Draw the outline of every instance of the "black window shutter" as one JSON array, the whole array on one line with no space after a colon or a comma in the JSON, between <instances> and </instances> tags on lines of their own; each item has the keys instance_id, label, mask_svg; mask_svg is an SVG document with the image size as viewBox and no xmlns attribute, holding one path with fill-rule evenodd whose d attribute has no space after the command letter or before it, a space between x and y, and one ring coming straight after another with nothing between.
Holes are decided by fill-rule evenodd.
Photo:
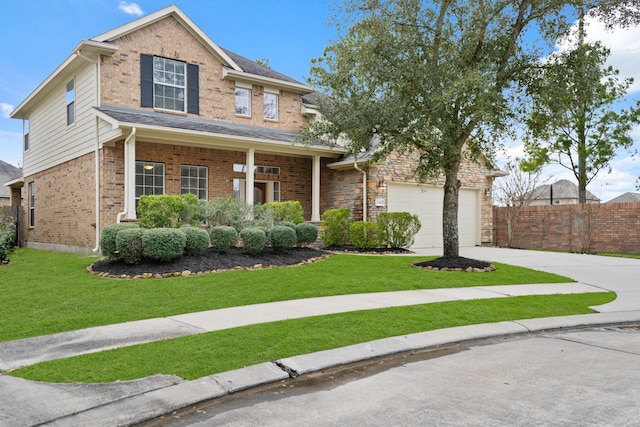
<instances>
[{"instance_id":1,"label":"black window shutter","mask_svg":"<svg viewBox=\"0 0 640 427\"><path fill-rule=\"evenodd\" d=\"M199 69L198 65L194 64L187 64L187 94L188 102L187 109L188 113L199 114Z\"/></svg>"},{"instance_id":2,"label":"black window shutter","mask_svg":"<svg viewBox=\"0 0 640 427\"><path fill-rule=\"evenodd\" d=\"M153 56L146 54L141 54L140 60L141 78L141 107L153 107Z\"/></svg>"}]
</instances>

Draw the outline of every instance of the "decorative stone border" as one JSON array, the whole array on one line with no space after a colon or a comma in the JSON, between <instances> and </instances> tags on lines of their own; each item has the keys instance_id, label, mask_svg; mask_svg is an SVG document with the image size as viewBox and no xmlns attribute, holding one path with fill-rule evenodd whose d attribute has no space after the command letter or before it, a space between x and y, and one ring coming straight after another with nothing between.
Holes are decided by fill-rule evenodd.
<instances>
[{"instance_id":1,"label":"decorative stone border","mask_svg":"<svg viewBox=\"0 0 640 427\"><path fill-rule=\"evenodd\" d=\"M440 271L473 272L480 272L478 273L495 271L496 267L491 263L488 267L482 268L477 268L469 267L465 269L461 268L446 268L448 267L441 268L429 266L425 267L414 264L410 264L416 268L421 268L430 271Z\"/></svg>"}]
</instances>

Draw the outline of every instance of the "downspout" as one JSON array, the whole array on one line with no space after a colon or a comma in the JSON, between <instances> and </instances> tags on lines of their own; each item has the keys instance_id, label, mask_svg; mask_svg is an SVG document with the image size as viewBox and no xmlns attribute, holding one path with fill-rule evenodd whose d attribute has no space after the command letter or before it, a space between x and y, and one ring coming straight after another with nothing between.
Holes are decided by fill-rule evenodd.
<instances>
[{"instance_id":1,"label":"downspout","mask_svg":"<svg viewBox=\"0 0 640 427\"><path fill-rule=\"evenodd\" d=\"M129 136L125 139L124 146L124 168L125 172L124 176L125 180L124 185L124 210L117 214L117 223L120 223L122 216L128 214L129 184L131 178L129 172L129 165L131 161L129 154L128 146L131 140L135 138L136 132L136 127L133 127Z\"/></svg>"},{"instance_id":2,"label":"downspout","mask_svg":"<svg viewBox=\"0 0 640 427\"><path fill-rule=\"evenodd\" d=\"M354 168L362 174L363 180L363 221L366 222L367 220L367 178L366 171L363 171L354 161Z\"/></svg>"}]
</instances>

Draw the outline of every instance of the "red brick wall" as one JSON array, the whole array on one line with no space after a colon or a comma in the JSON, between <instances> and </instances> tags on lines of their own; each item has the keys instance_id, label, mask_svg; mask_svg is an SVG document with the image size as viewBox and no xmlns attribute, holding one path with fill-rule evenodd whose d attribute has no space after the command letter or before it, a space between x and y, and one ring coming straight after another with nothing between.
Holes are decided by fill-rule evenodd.
<instances>
[{"instance_id":1,"label":"red brick wall","mask_svg":"<svg viewBox=\"0 0 640 427\"><path fill-rule=\"evenodd\" d=\"M640 253L640 203L613 203L611 204L568 205L527 206L522 208L517 219L512 246L520 248L550 250L601 252ZM506 207L494 207L495 235L496 246L507 246L507 230Z\"/></svg>"}]
</instances>

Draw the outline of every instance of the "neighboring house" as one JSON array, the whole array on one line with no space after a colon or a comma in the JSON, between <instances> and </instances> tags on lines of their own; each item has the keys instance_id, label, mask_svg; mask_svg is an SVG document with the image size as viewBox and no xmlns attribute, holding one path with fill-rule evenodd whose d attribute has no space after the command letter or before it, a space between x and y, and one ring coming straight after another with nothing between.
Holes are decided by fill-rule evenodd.
<instances>
[{"instance_id":1,"label":"neighboring house","mask_svg":"<svg viewBox=\"0 0 640 427\"><path fill-rule=\"evenodd\" d=\"M381 211L402 210L419 214L424 224L415 245L441 246L442 182L418 187L414 175L416 156L395 155L383 162L367 166L366 158L345 158L346 149L319 144L303 145L295 140L304 127L318 116L315 91L302 83L219 47L178 8L173 5L93 38L79 42L68 58L16 108L11 117L24 120L24 177L12 185L24 185L28 245L39 248L86 252L99 249L100 230L108 224L136 219L136 203L141 195L193 193L207 200L232 194L251 203L292 200L301 201L307 221L319 221L325 209L349 207L355 219L375 220ZM482 166L464 164L460 173L461 187L460 229L462 245L478 245L492 241L491 172Z\"/></svg>"},{"instance_id":2,"label":"neighboring house","mask_svg":"<svg viewBox=\"0 0 640 427\"><path fill-rule=\"evenodd\" d=\"M627 192L612 199L606 202L607 203L640 203L640 193L637 193Z\"/></svg>"},{"instance_id":3,"label":"neighboring house","mask_svg":"<svg viewBox=\"0 0 640 427\"><path fill-rule=\"evenodd\" d=\"M534 206L547 205L551 204L555 205L578 204L578 186L569 180L563 179L551 184L542 185L533 190L533 196L529 205ZM600 199L587 190L587 203L600 203Z\"/></svg>"},{"instance_id":4,"label":"neighboring house","mask_svg":"<svg viewBox=\"0 0 640 427\"><path fill-rule=\"evenodd\" d=\"M8 185L4 185L10 182L17 178L21 177L22 173L21 169L1 160L0 161L0 207L5 206L10 206L11 202L11 191Z\"/></svg>"}]
</instances>

